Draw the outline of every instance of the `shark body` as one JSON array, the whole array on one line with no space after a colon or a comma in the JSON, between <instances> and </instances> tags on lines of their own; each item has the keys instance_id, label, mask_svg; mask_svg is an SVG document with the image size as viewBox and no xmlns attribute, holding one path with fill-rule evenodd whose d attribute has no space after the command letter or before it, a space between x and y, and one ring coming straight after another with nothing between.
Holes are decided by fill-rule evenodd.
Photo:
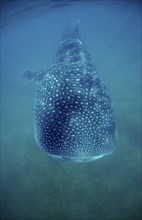
<instances>
[{"instance_id":1,"label":"shark body","mask_svg":"<svg viewBox=\"0 0 142 220\"><path fill-rule=\"evenodd\" d=\"M34 108L34 124L35 138L39 146L43 148L49 155L55 158L71 162L76 162L78 163L91 161L102 157L113 152L115 150L116 142L116 125L110 97L109 93L101 79L100 75L98 74L84 43L79 36L78 29L78 24L75 28L67 31L63 34L62 41L57 51L50 69L47 71L38 72L25 71L23 75L31 80L38 82L38 87L36 92Z\"/></svg>"}]
</instances>

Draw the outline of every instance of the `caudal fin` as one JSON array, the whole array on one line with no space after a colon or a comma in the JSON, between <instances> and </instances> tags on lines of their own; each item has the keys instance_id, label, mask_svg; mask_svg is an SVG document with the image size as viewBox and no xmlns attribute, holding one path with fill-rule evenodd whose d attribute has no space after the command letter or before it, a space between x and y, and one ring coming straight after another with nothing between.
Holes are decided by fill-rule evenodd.
<instances>
[{"instance_id":1,"label":"caudal fin","mask_svg":"<svg viewBox=\"0 0 142 220\"><path fill-rule=\"evenodd\" d=\"M77 23L78 24L74 27L69 26L71 25L67 26L63 31L62 36L63 41L65 38L72 37L78 37L79 33L79 28L80 20L78 20Z\"/></svg>"}]
</instances>

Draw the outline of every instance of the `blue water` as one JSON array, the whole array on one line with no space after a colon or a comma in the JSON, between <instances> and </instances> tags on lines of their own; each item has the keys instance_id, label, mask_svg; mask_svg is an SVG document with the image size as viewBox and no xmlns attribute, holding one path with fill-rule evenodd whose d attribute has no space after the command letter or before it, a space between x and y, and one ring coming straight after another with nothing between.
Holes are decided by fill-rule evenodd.
<instances>
[{"instance_id":1,"label":"blue water","mask_svg":"<svg viewBox=\"0 0 142 220\"><path fill-rule=\"evenodd\" d=\"M141 215L141 95L141 5L139 1L86 1L73 1L66 4L64 0L60 5L52 1L49 5L48 1L2 1L1 8L1 218L8 220L91 220L127 220L140 219ZM112 154L90 163L76 164L68 164L54 159L48 156L43 150L39 148L34 138L33 119L33 105L36 86L22 77L22 73L26 69L36 70L49 68L60 43L61 37L61 33L67 24L75 24L78 19L80 19L80 33L95 65L110 93L112 100L117 125L118 133L117 147L116 151Z\"/></svg>"}]
</instances>

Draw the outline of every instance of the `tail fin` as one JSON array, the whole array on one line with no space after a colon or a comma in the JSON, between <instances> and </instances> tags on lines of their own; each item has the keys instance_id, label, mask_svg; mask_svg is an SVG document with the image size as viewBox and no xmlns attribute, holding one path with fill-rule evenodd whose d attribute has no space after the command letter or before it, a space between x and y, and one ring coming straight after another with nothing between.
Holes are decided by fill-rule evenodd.
<instances>
[{"instance_id":1,"label":"tail fin","mask_svg":"<svg viewBox=\"0 0 142 220\"><path fill-rule=\"evenodd\" d=\"M76 27L74 28L70 26L66 27L63 32L62 34L62 38L64 41L65 38L72 37L78 37L79 33L79 28L80 20L78 20L77 23Z\"/></svg>"}]
</instances>

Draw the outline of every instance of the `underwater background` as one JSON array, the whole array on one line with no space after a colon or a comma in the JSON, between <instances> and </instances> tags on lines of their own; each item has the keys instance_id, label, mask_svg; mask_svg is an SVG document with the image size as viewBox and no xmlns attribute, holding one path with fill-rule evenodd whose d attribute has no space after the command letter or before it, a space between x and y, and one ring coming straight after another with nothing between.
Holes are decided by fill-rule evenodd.
<instances>
[{"instance_id":1,"label":"underwater background","mask_svg":"<svg viewBox=\"0 0 142 220\"><path fill-rule=\"evenodd\" d=\"M1 195L1 219L6 220L99 220L126 220L141 219L141 196L142 192L141 187L141 94L141 37L142 33L141 20L141 1L22 1L1 1L1 183L0 187ZM33 119L33 109L34 97L36 86L22 77L23 71L27 69L37 70L49 68L60 43L62 31L69 24L75 24L80 18L80 34L102 79L109 91L111 96L118 130L117 147L116 151L110 155L89 163L76 164L63 162L49 157L37 144L34 138Z\"/></svg>"}]
</instances>

